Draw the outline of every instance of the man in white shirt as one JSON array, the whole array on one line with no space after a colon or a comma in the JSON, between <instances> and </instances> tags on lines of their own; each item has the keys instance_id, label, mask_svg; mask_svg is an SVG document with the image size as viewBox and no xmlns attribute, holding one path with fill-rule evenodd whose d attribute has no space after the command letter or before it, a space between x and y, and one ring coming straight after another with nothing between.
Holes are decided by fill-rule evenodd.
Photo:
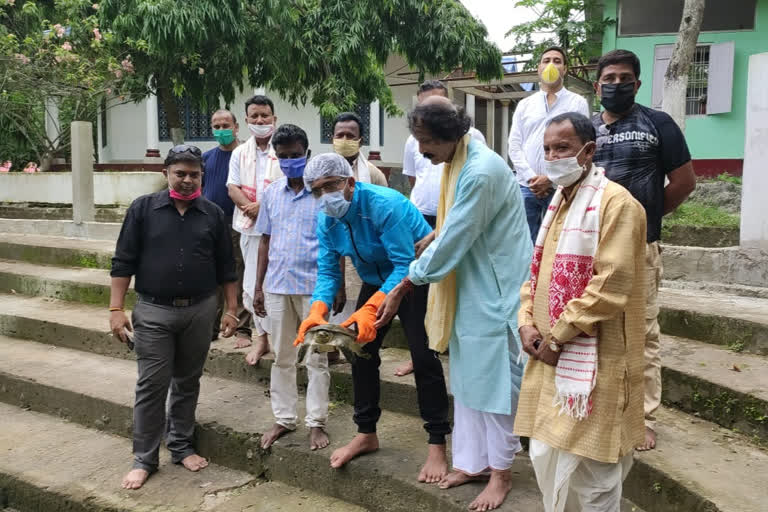
<instances>
[{"instance_id":1,"label":"man in white shirt","mask_svg":"<svg viewBox=\"0 0 768 512\"><path fill-rule=\"evenodd\" d=\"M404 147L403 168L403 174L408 177L411 187L410 200L422 214L429 225L434 229L435 227L441 180L444 164L433 165L430 160L419 152L418 141L410 134ZM445 85L437 80L427 80L418 87L417 100L420 105L428 97L436 95L448 97L448 91ZM412 373L414 364L410 361L395 369L395 376L403 376ZM469 134L472 138L486 144L485 136L474 127L470 127ZM427 244L417 244L417 259Z\"/></svg>"},{"instance_id":2,"label":"man in white shirt","mask_svg":"<svg viewBox=\"0 0 768 512\"><path fill-rule=\"evenodd\" d=\"M547 122L558 115L568 112L576 112L590 118L590 109L586 100L581 96L566 89L562 84L567 72L567 58L563 49L558 47L550 47L542 53L538 68L540 79L540 91L520 101L514 112L508 143L508 153L522 193L531 236L534 243L542 221L554 192L552 184L544 173L543 135Z\"/></svg>"},{"instance_id":3,"label":"man in white shirt","mask_svg":"<svg viewBox=\"0 0 768 512\"><path fill-rule=\"evenodd\" d=\"M235 205L233 216L232 227L241 234L241 247L245 267L243 279L243 305L251 312L257 337L251 364L256 364L262 355L269 353L268 333L268 321L253 314L254 290L256 283L258 249L261 235L255 229L255 221L258 215L262 193L267 185L282 176L279 163L271 144L271 138L275 128L277 118L274 114L274 104L267 96L256 95L245 101L246 121L252 136L232 151L227 182L229 195ZM234 348L244 348L251 345L251 339L238 338Z\"/></svg>"}]
</instances>

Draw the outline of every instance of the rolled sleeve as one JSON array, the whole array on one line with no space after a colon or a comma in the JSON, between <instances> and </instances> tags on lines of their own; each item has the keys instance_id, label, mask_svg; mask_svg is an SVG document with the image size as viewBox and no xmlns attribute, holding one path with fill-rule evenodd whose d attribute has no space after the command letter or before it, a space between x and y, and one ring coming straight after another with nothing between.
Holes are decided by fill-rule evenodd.
<instances>
[{"instance_id":1,"label":"rolled sleeve","mask_svg":"<svg viewBox=\"0 0 768 512\"><path fill-rule=\"evenodd\" d=\"M240 169L240 153L242 152L242 148L246 145L241 145L233 150L230 160L229 167L229 171L227 180L226 185L234 185L239 187L241 186Z\"/></svg>"},{"instance_id":2,"label":"rolled sleeve","mask_svg":"<svg viewBox=\"0 0 768 512\"><path fill-rule=\"evenodd\" d=\"M262 201L254 228L256 232L268 235L272 234L271 228L270 211L270 207L272 200L272 194L270 193L271 187L268 187L264 194L263 193Z\"/></svg>"},{"instance_id":3,"label":"rolled sleeve","mask_svg":"<svg viewBox=\"0 0 768 512\"><path fill-rule=\"evenodd\" d=\"M124 219L116 246L115 253L112 259L111 277L130 277L136 274L139 264L139 260L142 248L141 223L141 217L139 204L135 201L128 210Z\"/></svg>"},{"instance_id":4,"label":"rolled sleeve","mask_svg":"<svg viewBox=\"0 0 768 512\"><path fill-rule=\"evenodd\" d=\"M415 154L415 145L416 141L411 135L405 145L404 149L402 174L406 176L416 177Z\"/></svg>"}]
</instances>

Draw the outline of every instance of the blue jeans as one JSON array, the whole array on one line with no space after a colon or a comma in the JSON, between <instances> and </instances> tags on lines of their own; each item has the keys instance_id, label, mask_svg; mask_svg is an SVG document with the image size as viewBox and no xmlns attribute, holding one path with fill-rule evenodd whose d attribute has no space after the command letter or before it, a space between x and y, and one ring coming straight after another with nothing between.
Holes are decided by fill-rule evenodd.
<instances>
[{"instance_id":1,"label":"blue jeans","mask_svg":"<svg viewBox=\"0 0 768 512\"><path fill-rule=\"evenodd\" d=\"M554 194L554 190L551 190L547 196L540 199L527 187L520 185L521 190L528 223L532 240L535 245L537 235L542 221L547 211L547 209Z\"/></svg>"}]
</instances>

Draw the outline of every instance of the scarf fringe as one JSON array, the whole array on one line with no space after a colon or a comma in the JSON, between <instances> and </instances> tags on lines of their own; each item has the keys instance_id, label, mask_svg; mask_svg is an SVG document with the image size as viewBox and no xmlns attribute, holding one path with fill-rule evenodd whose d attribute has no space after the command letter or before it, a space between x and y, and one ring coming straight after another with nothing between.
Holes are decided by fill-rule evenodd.
<instances>
[{"instance_id":1,"label":"scarf fringe","mask_svg":"<svg viewBox=\"0 0 768 512\"><path fill-rule=\"evenodd\" d=\"M590 395L578 394L562 392L558 392L553 398L553 406L560 408L559 415L565 414L578 421L582 420L588 417L592 410L593 403Z\"/></svg>"}]
</instances>

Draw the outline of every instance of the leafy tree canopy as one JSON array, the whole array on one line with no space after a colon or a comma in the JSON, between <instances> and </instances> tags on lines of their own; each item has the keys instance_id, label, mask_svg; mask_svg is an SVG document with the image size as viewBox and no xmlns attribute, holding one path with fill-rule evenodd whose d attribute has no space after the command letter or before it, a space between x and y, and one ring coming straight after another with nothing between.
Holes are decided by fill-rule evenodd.
<instances>
[{"instance_id":1,"label":"leafy tree canopy","mask_svg":"<svg viewBox=\"0 0 768 512\"><path fill-rule=\"evenodd\" d=\"M514 5L533 9L537 16L535 20L515 25L505 35L514 37L516 43L510 53L517 55L532 55L531 59L526 65L526 69L536 69L542 51L551 46L560 46L566 50L571 66L583 66L601 55L603 31L615 23L614 19L603 17L602 2L598 0L520 0ZM588 78L586 73L578 73L584 78Z\"/></svg>"}]
</instances>

